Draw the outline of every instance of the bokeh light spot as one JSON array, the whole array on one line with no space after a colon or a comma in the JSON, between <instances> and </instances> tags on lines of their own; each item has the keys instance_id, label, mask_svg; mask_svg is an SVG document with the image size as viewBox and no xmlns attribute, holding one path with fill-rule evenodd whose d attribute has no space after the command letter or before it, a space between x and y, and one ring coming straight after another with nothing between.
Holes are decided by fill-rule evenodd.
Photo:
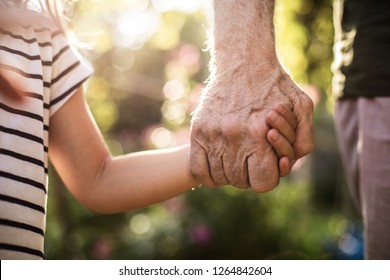
<instances>
[{"instance_id":1,"label":"bokeh light spot","mask_svg":"<svg viewBox=\"0 0 390 280\"><path fill-rule=\"evenodd\" d=\"M159 127L154 130L151 135L151 141L154 146L158 148L163 148L168 147L173 143L174 139L174 138L172 134L168 129L161 127Z\"/></svg>"},{"instance_id":2,"label":"bokeh light spot","mask_svg":"<svg viewBox=\"0 0 390 280\"><path fill-rule=\"evenodd\" d=\"M184 97L185 93L185 87L182 82L176 79L175 80L171 80L167 82L164 86L163 91L165 97L170 100L178 100Z\"/></svg>"},{"instance_id":3,"label":"bokeh light spot","mask_svg":"<svg viewBox=\"0 0 390 280\"><path fill-rule=\"evenodd\" d=\"M147 215L142 214L138 214L134 216L133 216L130 222L130 227L133 232L138 235L141 235L146 233L150 230L151 226L150 220L149 219Z\"/></svg>"}]
</instances>

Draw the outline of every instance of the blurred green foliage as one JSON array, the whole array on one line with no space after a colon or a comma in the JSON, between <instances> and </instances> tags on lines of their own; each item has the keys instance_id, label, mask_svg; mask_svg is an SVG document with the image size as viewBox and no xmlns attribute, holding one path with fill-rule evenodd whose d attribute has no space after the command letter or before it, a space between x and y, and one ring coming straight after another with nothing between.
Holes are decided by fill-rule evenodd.
<instances>
[{"instance_id":1,"label":"blurred green foliage","mask_svg":"<svg viewBox=\"0 0 390 280\"><path fill-rule=\"evenodd\" d=\"M357 250L352 235L348 234L355 225L348 221L355 217L346 193L332 123L332 100L330 91L333 33L331 0L278 0L275 17L278 54L283 63L297 82L312 96L316 104L316 151L288 177L282 179L279 187L270 193L258 194L251 191L242 191L229 186L213 190L198 188L184 195L146 209L115 215L97 215L84 208L68 193L55 172L51 169L46 240L46 254L48 259L332 259ZM205 31L206 21L200 7L200 1L136 0L84 0L75 2L74 12L72 17L70 38L78 38L77 43L95 68L95 74L89 83L87 98L94 116L113 154L117 155L146 149L167 147L188 142L190 114L195 107L199 92L208 76L208 54L205 50Z\"/></svg>"}]
</instances>

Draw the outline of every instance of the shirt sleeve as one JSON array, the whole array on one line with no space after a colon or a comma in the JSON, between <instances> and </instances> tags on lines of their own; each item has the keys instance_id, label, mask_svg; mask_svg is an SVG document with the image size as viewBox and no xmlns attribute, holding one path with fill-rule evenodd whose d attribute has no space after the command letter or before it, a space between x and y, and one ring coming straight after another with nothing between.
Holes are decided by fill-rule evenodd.
<instances>
[{"instance_id":1,"label":"shirt sleeve","mask_svg":"<svg viewBox=\"0 0 390 280\"><path fill-rule=\"evenodd\" d=\"M60 31L52 33L52 46L53 50L52 65L52 75L50 83L50 116L51 116L66 103L69 99L92 74L93 70L77 51L75 48L70 45L65 35Z\"/></svg>"}]
</instances>

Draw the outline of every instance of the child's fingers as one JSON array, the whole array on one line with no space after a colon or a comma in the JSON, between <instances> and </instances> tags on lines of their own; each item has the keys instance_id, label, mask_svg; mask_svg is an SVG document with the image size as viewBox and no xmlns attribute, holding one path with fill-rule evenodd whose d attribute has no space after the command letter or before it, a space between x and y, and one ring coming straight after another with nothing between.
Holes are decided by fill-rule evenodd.
<instances>
[{"instance_id":1,"label":"child's fingers","mask_svg":"<svg viewBox=\"0 0 390 280\"><path fill-rule=\"evenodd\" d=\"M292 164L291 164L289 159L287 159L289 158L285 156L279 159L279 165L280 177L282 177L286 176L290 174L292 168Z\"/></svg>"},{"instance_id":2,"label":"child's fingers","mask_svg":"<svg viewBox=\"0 0 390 280\"><path fill-rule=\"evenodd\" d=\"M292 144L295 140L295 134L294 129L291 125L285 118L275 111L272 111L267 114L267 121L270 126L275 129L286 138L288 142Z\"/></svg>"},{"instance_id":3,"label":"child's fingers","mask_svg":"<svg viewBox=\"0 0 390 280\"><path fill-rule=\"evenodd\" d=\"M267 134L267 138L270 143L273 147L275 151L279 158L286 156L290 159L294 159L294 150L288 140L275 129L273 127Z\"/></svg>"},{"instance_id":4,"label":"child's fingers","mask_svg":"<svg viewBox=\"0 0 390 280\"><path fill-rule=\"evenodd\" d=\"M296 129L297 125L296 117L295 116L293 112L287 107L284 105L280 104L275 107L275 111L276 111L285 119L286 119L294 131Z\"/></svg>"}]
</instances>

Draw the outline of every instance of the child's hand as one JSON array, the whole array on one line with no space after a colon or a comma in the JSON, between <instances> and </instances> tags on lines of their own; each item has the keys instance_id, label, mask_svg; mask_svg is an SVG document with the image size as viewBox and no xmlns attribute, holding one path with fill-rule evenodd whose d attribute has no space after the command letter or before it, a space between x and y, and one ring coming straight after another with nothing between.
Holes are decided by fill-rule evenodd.
<instances>
[{"instance_id":1,"label":"child's hand","mask_svg":"<svg viewBox=\"0 0 390 280\"><path fill-rule=\"evenodd\" d=\"M292 167L296 161L293 146L292 146L295 140L295 130L297 126L296 120L292 111L283 105L277 105L267 116L267 121L271 128L267 134L267 138L270 143L274 149L279 158L279 166L280 176L287 176L291 171Z\"/></svg>"}]
</instances>

